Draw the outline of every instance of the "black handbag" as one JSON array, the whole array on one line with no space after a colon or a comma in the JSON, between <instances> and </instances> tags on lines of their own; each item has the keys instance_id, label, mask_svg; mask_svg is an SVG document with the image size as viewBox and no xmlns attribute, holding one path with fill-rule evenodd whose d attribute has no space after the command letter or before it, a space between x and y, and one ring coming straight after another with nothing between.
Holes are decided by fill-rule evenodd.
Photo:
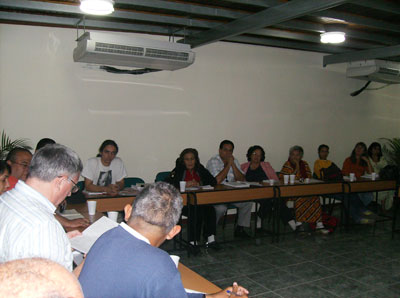
<instances>
[{"instance_id":1,"label":"black handbag","mask_svg":"<svg viewBox=\"0 0 400 298\"><path fill-rule=\"evenodd\" d=\"M341 171L339 167L334 163L332 163L329 167L321 169L321 176L322 180L327 181L339 181L343 180L343 176Z\"/></svg>"}]
</instances>

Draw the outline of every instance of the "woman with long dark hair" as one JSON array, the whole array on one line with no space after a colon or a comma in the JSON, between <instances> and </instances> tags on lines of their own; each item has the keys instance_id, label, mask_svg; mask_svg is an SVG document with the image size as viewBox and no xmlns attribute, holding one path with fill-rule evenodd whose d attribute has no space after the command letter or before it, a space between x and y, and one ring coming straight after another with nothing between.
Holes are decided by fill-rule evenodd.
<instances>
[{"instance_id":1,"label":"woman with long dark hair","mask_svg":"<svg viewBox=\"0 0 400 298\"><path fill-rule=\"evenodd\" d=\"M372 168L367 152L367 146L362 142L358 142L353 149L350 157L346 158L343 164L342 171L343 175L347 176L351 173L354 173L356 178L358 179L366 173L370 174L373 172ZM373 193L354 193L350 195L350 215L356 223L367 224L373 223L374 220L366 217L374 214L371 211L366 209L373 199Z\"/></svg>"},{"instance_id":2,"label":"woman with long dark hair","mask_svg":"<svg viewBox=\"0 0 400 298\"><path fill-rule=\"evenodd\" d=\"M179 188L180 181L186 181L186 187L196 187L204 185L216 186L217 182L216 180L210 173L200 162L198 152L195 148L186 148L181 153L179 157L176 161L176 165L169 176L165 181L173 185L177 188ZM211 205L199 205L196 209L196 230L193 220L190 221L190 237L189 241L194 245L194 241L200 242L202 225L204 224L203 234L207 247L218 249L218 246L215 240L216 228L215 208ZM183 214L187 215L188 213L186 205L183 210Z\"/></svg>"},{"instance_id":3,"label":"woman with long dark hair","mask_svg":"<svg viewBox=\"0 0 400 298\"><path fill-rule=\"evenodd\" d=\"M375 173L379 174L382 169L389 164L388 163L383 156L382 149L381 145L377 142L372 142L368 148L368 152L369 160L371 164L372 168ZM378 193L373 193L376 200L381 206L383 210L387 210L391 208L393 204L393 199L395 192L393 191L383 191Z\"/></svg>"}]
</instances>

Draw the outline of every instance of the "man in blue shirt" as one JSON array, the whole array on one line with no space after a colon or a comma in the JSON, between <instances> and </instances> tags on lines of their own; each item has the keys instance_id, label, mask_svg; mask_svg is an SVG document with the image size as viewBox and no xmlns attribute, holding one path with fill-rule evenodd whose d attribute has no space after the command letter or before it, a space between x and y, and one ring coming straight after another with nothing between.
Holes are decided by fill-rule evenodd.
<instances>
[{"instance_id":1,"label":"man in blue shirt","mask_svg":"<svg viewBox=\"0 0 400 298\"><path fill-rule=\"evenodd\" d=\"M94 297L161 297L165 298L194 297L203 297L203 294L189 294L184 290L179 272L169 255L164 251L158 248L166 239L170 240L181 231L181 227L177 225L183 205L181 195L171 184L159 182L145 188L136 198L132 206L128 205L125 208L125 219L127 224L123 223L119 226L105 233L98 239L89 252L79 278L85 297L89 298ZM244 288L235 286L205 297L227 297L231 296L247 297L248 291ZM229 295L227 291L234 291Z\"/></svg>"}]
</instances>

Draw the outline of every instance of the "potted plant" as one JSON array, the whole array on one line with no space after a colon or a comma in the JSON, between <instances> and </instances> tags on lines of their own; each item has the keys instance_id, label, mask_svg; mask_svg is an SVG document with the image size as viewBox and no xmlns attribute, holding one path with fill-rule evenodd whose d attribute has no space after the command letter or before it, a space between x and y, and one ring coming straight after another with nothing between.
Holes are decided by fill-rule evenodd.
<instances>
[{"instance_id":1,"label":"potted plant","mask_svg":"<svg viewBox=\"0 0 400 298\"><path fill-rule=\"evenodd\" d=\"M392 170L396 169L397 174L397 178L400 177L400 138L391 138L393 139L386 138L382 138L385 142L382 149L384 155L389 165L394 166Z\"/></svg>"},{"instance_id":2,"label":"potted plant","mask_svg":"<svg viewBox=\"0 0 400 298\"><path fill-rule=\"evenodd\" d=\"M7 156L8 152L15 148L20 147L30 150L32 150L32 147L28 145L28 140L26 139L21 139L11 140L11 138L10 137L6 135L5 131L3 130L1 135L0 152L0 160L4 160Z\"/></svg>"}]
</instances>

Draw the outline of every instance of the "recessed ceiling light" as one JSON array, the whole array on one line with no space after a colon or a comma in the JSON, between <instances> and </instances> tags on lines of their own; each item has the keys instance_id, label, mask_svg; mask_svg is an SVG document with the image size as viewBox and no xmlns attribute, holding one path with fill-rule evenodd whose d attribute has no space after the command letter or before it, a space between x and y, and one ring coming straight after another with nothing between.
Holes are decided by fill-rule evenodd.
<instances>
[{"instance_id":1,"label":"recessed ceiling light","mask_svg":"<svg viewBox=\"0 0 400 298\"><path fill-rule=\"evenodd\" d=\"M114 1L112 0L81 0L80 10L84 12L84 13L98 15L106 15L112 13L114 10Z\"/></svg>"},{"instance_id":2,"label":"recessed ceiling light","mask_svg":"<svg viewBox=\"0 0 400 298\"><path fill-rule=\"evenodd\" d=\"M345 34L346 33L337 31L335 32L329 32L321 33L320 36L320 41L323 43L331 43L335 44L337 43L341 43L345 41Z\"/></svg>"}]
</instances>

